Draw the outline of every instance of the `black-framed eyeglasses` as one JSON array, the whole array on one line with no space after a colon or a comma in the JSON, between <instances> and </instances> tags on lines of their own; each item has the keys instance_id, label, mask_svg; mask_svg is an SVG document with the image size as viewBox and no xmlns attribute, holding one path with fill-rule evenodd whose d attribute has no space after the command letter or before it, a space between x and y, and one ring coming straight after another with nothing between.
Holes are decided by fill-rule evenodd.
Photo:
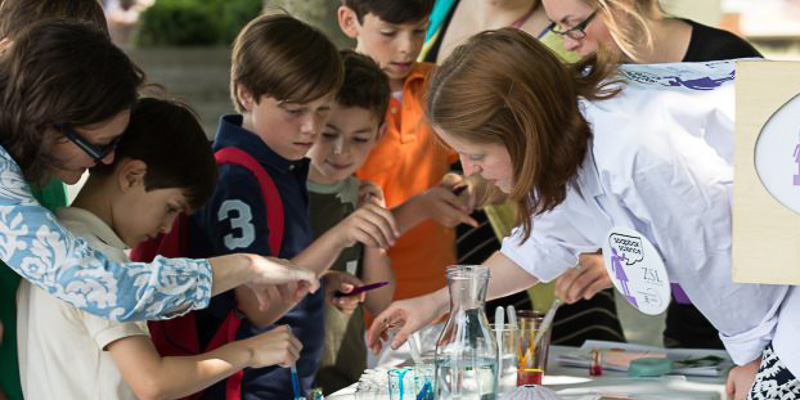
<instances>
[{"instance_id":1,"label":"black-framed eyeglasses","mask_svg":"<svg viewBox=\"0 0 800 400\"><path fill-rule=\"evenodd\" d=\"M586 37L585 30L587 27L596 16L598 11L594 10L591 14L571 28L563 31L558 29L558 24L552 22L550 29L554 34L561 36L566 36L574 40L581 40Z\"/></svg>"},{"instance_id":2,"label":"black-framed eyeglasses","mask_svg":"<svg viewBox=\"0 0 800 400\"><path fill-rule=\"evenodd\" d=\"M94 160L99 163L115 150L122 136L121 134L107 144L100 146L93 144L72 129L64 125L58 125L57 127L65 137L76 145Z\"/></svg>"}]
</instances>

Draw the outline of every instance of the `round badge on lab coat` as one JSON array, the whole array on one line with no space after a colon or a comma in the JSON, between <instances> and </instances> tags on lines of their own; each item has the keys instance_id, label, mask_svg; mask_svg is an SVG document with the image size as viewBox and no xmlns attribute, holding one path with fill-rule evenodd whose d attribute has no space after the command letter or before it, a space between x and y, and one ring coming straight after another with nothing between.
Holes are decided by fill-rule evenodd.
<instances>
[{"instance_id":1,"label":"round badge on lab coat","mask_svg":"<svg viewBox=\"0 0 800 400\"><path fill-rule=\"evenodd\" d=\"M649 315L656 315L665 311L670 301L671 285L662 258L653 245L642 235L634 230L623 227L614 227L608 232L603 248L604 263L608 273L616 289L628 302L642 312Z\"/></svg>"},{"instance_id":2,"label":"round badge on lab coat","mask_svg":"<svg viewBox=\"0 0 800 400\"><path fill-rule=\"evenodd\" d=\"M800 128L800 95L794 97L773 114L762 129L756 142L755 155L755 164L758 175L763 185L774 198L786 207L800 214Z\"/></svg>"}]
</instances>

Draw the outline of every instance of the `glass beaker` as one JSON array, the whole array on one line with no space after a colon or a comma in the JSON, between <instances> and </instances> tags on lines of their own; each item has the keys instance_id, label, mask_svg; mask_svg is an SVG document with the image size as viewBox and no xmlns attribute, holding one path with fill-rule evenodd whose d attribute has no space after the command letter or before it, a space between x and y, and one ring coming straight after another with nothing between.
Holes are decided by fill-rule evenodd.
<instances>
[{"instance_id":1,"label":"glass beaker","mask_svg":"<svg viewBox=\"0 0 800 400\"><path fill-rule=\"evenodd\" d=\"M489 276L489 267L468 265L448 267L446 275L450 296L450 315L438 340L435 355L435 390L437 399L481 400L495 400L497 396L498 353L496 340L490 328L484 309Z\"/></svg>"},{"instance_id":2,"label":"glass beaker","mask_svg":"<svg viewBox=\"0 0 800 400\"><path fill-rule=\"evenodd\" d=\"M517 320L519 325L517 355L517 386L532 385L541 385L547 365L547 361L549 350L551 329L549 329L545 332L541 331L544 315L532 311L522 310L517 312Z\"/></svg>"}]
</instances>

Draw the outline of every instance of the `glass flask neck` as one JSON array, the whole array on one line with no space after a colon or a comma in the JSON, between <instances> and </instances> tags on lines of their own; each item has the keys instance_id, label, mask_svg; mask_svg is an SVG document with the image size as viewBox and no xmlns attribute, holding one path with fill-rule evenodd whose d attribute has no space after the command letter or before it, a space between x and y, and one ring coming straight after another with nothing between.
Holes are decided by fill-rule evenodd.
<instances>
[{"instance_id":1,"label":"glass flask neck","mask_svg":"<svg viewBox=\"0 0 800 400\"><path fill-rule=\"evenodd\" d=\"M489 268L481 266L467 265L465 266L454 266L447 269L446 277L450 295L451 307L451 314L473 309L484 309L489 276Z\"/></svg>"}]
</instances>

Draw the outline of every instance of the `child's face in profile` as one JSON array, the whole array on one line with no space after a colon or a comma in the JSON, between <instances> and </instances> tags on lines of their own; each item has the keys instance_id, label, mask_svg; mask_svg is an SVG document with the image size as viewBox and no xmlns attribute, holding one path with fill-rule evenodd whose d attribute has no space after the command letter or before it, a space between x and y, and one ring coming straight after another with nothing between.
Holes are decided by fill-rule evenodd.
<instances>
[{"instance_id":1,"label":"child's face in profile","mask_svg":"<svg viewBox=\"0 0 800 400\"><path fill-rule=\"evenodd\" d=\"M184 189L176 188L153 189L147 192L143 181L138 181L130 186L114 200L112 220L113 228L118 235L128 246L133 247L143 242L156 237L161 233L168 233L173 225L175 219L179 213L187 210L188 202L184 193Z\"/></svg>"},{"instance_id":2,"label":"child's face in profile","mask_svg":"<svg viewBox=\"0 0 800 400\"><path fill-rule=\"evenodd\" d=\"M244 120L244 127L255 133L276 153L287 160L294 161L304 158L311 147L317 140L329 117L334 95L331 94L307 103L296 103L288 101L281 101L263 95L258 103L250 102Z\"/></svg>"},{"instance_id":3,"label":"child's face in profile","mask_svg":"<svg viewBox=\"0 0 800 400\"><path fill-rule=\"evenodd\" d=\"M324 184L332 184L345 179L353 175L355 171L363 165L377 140L379 130L378 119L373 111L359 107L344 107L334 102L330 117L319 139L312 147L308 154L311 161L311 168L310 177L314 182Z\"/></svg>"},{"instance_id":4,"label":"child's face in profile","mask_svg":"<svg viewBox=\"0 0 800 400\"><path fill-rule=\"evenodd\" d=\"M383 71L389 76L393 90L401 90L403 80L409 75L420 52L424 43L428 22L427 18L421 21L401 24L392 24L371 13L367 13L363 18L363 24L358 23L357 19L353 19L353 30L357 39L357 46L356 51L369 56L375 60Z\"/></svg>"}]
</instances>

